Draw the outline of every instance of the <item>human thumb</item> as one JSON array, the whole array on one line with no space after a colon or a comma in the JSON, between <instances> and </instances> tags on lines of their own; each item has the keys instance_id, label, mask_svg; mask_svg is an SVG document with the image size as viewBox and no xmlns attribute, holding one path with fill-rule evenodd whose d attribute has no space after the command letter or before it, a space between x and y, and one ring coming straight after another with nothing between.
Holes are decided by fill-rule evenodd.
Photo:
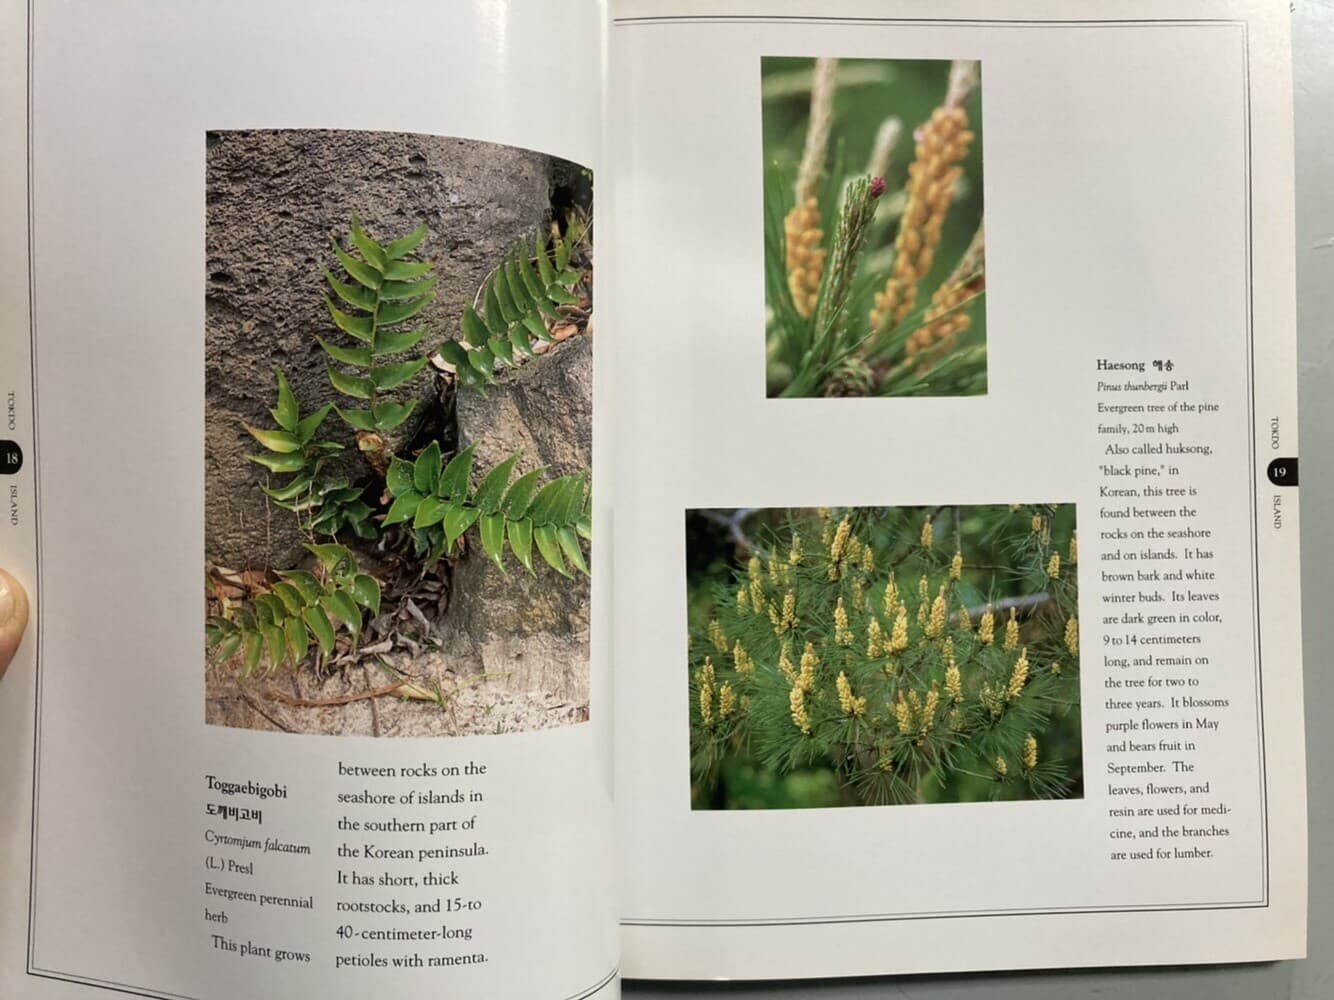
<instances>
[{"instance_id":1,"label":"human thumb","mask_svg":"<svg viewBox=\"0 0 1334 1000\"><path fill-rule=\"evenodd\" d=\"M4 676L19 646L28 622L29 610L27 595L22 585L9 573L0 568L0 679Z\"/></svg>"}]
</instances>

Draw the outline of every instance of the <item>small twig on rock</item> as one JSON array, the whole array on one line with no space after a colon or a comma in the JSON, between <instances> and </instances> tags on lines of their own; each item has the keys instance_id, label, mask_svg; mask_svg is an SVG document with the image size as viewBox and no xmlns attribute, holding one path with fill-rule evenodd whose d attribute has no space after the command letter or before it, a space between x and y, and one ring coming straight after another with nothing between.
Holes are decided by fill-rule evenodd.
<instances>
[{"instance_id":1,"label":"small twig on rock","mask_svg":"<svg viewBox=\"0 0 1334 1000\"><path fill-rule=\"evenodd\" d=\"M397 692L406 685L406 681L399 681L389 685L329 699L309 699L293 697L272 687L268 688L265 693L267 697L297 707L309 708L334 707L374 698Z\"/></svg>"},{"instance_id":2,"label":"small twig on rock","mask_svg":"<svg viewBox=\"0 0 1334 1000\"><path fill-rule=\"evenodd\" d=\"M259 702L248 691L242 690L240 692L242 698L251 709L268 721L281 731L291 733L295 731L283 722L266 712Z\"/></svg>"}]
</instances>

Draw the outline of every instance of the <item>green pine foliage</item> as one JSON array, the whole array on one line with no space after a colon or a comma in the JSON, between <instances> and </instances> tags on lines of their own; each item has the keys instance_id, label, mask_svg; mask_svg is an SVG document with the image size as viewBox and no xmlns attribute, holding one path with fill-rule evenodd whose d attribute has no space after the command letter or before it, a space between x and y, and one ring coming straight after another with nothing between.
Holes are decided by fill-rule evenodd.
<instances>
[{"instance_id":1,"label":"green pine foliage","mask_svg":"<svg viewBox=\"0 0 1334 1000\"><path fill-rule=\"evenodd\" d=\"M584 474L559 477L539 486L545 466L510 480L520 456L517 452L481 476L475 490L470 485L475 445L467 447L445 465L438 446L434 441L411 463L396 457L388 470L387 485L394 499L384 520L385 526L409 522L418 552L431 564L452 551L468 530L475 525L484 551L503 573L505 544L530 574L535 574L533 547L547 564L561 574L572 578L571 567L586 575L589 571L578 539L591 539L590 496Z\"/></svg>"},{"instance_id":2,"label":"green pine foliage","mask_svg":"<svg viewBox=\"0 0 1334 1000\"><path fill-rule=\"evenodd\" d=\"M688 674L693 795L696 809L755 805L731 786L738 774L765 775L772 786L794 775L832 774L835 799L774 801L770 805L873 804L1051 798L1082 794L1079 712L1077 548L1073 505L1009 506L782 511L750 555L692 591Z\"/></svg>"},{"instance_id":3,"label":"green pine foliage","mask_svg":"<svg viewBox=\"0 0 1334 1000\"><path fill-rule=\"evenodd\" d=\"M384 394L405 384L423 369L429 359L424 356L403 360L393 360L416 348L427 330L409 323L433 300L436 281L430 260L418 260L412 255L428 233L425 225L386 245L367 236L354 212L350 224L351 251L333 241L333 251L350 281L341 281L326 269L325 278L334 297L325 296L325 305L336 327L349 339L344 344L320 337L319 344L334 364L328 370L330 381L338 392L367 406L363 408L337 408L341 418L357 431L372 432L391 430L402 424L414 409L415 401L402 402L384 398Z\"/></svg>"},{"instance_id":4,"label":"green pine foliage","mask_svg":"<svg viewBox=\"0 0 1334 1000\"><path fill-rule=\"evenodd\" d=\"M454 368L460 383L484 393L486 385L494 383L496 365L512 367L533 354L533 344L554 340L546 324L562 321L561 306L577 306L580 302L573 290L581 278L578 271L570 267L574 238L572 233L554 235L549 245L541 234L536 235L531 251L524 243L517 246L492 273L478 295L476 304L465 307L459 340L442 343L439 353Z\"/></svg>"},{"instance_id":5,"label":"green pine foliage","mask_svg":"<svg viewBox=\"0 0 1334 1000\"><path fill-rule=\"evenodd\" d=\"M372 577L359 571L354 555L340 544L307 545L317 561L317 572L298 570L281 571L271 589L238 606L226 606L206 624L206 645L217 661L224 662L239 654L243 656L241 677L249 677L264 662L268 674L286 664L296 668L313 652L318 670L334 652L338 632L349 633L355 645L362 631L366 613L373 617L379 613L381 592L379 583Z\"/></svg>"}]
</instances>

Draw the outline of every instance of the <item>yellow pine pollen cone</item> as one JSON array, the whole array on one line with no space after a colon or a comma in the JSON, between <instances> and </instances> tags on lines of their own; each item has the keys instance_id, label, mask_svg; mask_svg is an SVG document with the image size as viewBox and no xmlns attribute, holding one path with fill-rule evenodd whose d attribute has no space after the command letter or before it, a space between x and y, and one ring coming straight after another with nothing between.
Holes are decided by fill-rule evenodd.
<instances>
[{"instance_id":1,"label":"yellow pine pollen cone","mask_svg":"<svg viewBox=\"0 0 1334 1000\"><path fill-rule=\"evenodd\" d=\"M813 314L818 296L826 251L821 247L823 236L817 198L811 196L791 209L784 222L788 284L794 306L803 317L809 317Z\"/></svg>"},{"instance_id":2,"label":"yellow pine pollen cone","mask_svg":"<svg viewBox=\"0 0 1334 1000\"><path fill-rule=\"evenodd\" d=\"M981 645L991 645L994 641L995 621L995 617L992 609L988 606L981 617L978 632L978 640Z\"/></svg>"},{"instance_id":3,"label":"yellow pine pollen cone","mask_svg":"<svg viewBox=\"0 0 1334 1000\"><path fill-rule=\"evenodd\" d=\"M1024 646L1014 666L1007 686L1006 697L1008 701L1014 701L1019 697L1028 678L1030 666L1027 657L1027 648Z\"/></svg>"},{"instance_id":4,"label":"yellow pine pollen cone","mask_svg":"<svg viewBox=\"0 0 1334 1000\"><path fill-rule=\"evenodd\" d=\"M942 584L931 606L929 618L925 631L927 637L933 639L938 638L943 634L947 616L947 603L945 586Z\"/></svg>"},{"instance_id":5,"label":"yellow pine pollen cone","mask_svg":"<svg viewBox=\"0 0 1334 1000\"><path fill-rule=\"evenodd\" d=\"M792 662L790 654L790 643L785 640L782 645L780 653L779 667L781 672L789 684L795 685L798 679L798 675L795 667Z\"/></svg>"},{"instance_id":6,"label":"yellow pine pollen cone","mask_svg":"<svg viewBox=\"0 0 1334 1000\"><path fill-rule=\"evenodd\" d=\"M867 654L868 658L875 659L881 658L885 653L883 637L883 631L877 619L872 618L867 628L868 639Z\"/></svg>"},{"instance_id":7,"label":"yellow pine pollen cone","mask_svg":"<svg viewBox=\"0 0 1334 1000\"><path fill-rule=\"evenodd\" d=\"M715 618L710 621L709 628L709 637L716 650L724 653L728 651L728 646L727 637L718 619Z\"/></svg>"},{"instance_id":8,"label":"yellow pine pollen cone","mask_svg":"<svg viewBox=\"0 0 1334 1000\"><path fill-rule=\"evenodd\" d=\"M712 703L716 676L714 666L710 658L706 657L703 666L697 674L699 706L699 710L702 723L707 727L713 724L713 714Z\"/></svg>"},{"instance_id":9,"label":"yellow pine pollen cone","mask_svg":"<svg viewBox=\"0 0 1334 1000\"><path fill-rule=\"evenodd\" d=\"M895 722L899 733L905 734L911 731L913 727L913 717L911 709L905 700L903 694L899 691L894 707Z\"/></svg>"},{"instance_id":10,"label":"yellow pine pollen cone","mask_svg":"<svg viewBox=\"0 0 1334 1000\"><path fill-rule=\"evenodd\" d=\"M1006 651L1011 651L1018 647L1019 635L1019 628L1015 610L1012 606L1010 610L1010 616L1006 623L1005 637L1002 648Z\"/></svg>"},{"instance_id":11,"label":"yellow pine pollen cone","mask_svg":"<svg viewBox=\"0 0 1334 1000\"><path fill-rule=\"evenodd\" d=\"M943 282L937 289L925 314L923 325L910 334L905 343L905 355L909 358L918 358L921 362L917 369L920 374L930 369L932 362L948 351L958 337L970 327L971 319L964 311L954 311L976 294L972 281L956 280Z\"/></svg>"},{"instance_id":12,"label":"yellow pine pollen cone","mask_svg":"<svg viewBox=\"0 0 1334 1000\"><path fill-rule=\"evenodd\" d=\"M848 614L844 606L843 600L840 596L834 612L835 628L835 644L841 646L850 646L854 640L854 636L849 626Z\"/></svg>"},{"instance_id":13,"label":"yellow pine pollen cone","mask_svg":"<svg viewBox=\"0 0 1334 1000\"><path fill-rule=\"evenodd\" d=\"M860 716L864 714L866 703L866 697L855 697L845 673L841 671L836 680L836 685L841 711L847 716Z\"/></svg>"},{"instance_id":14,"label":"yellow pine pollen cone","mask_svg":"<svg viewBox=\"0 0 1334 1000\"><path fill-rule=\"evenodd\" d=\"M938 107L918 130L914 162L909 167L906 204L895 245L895 255L890 276L881 292L876 293L870 318L872 329L881 330L897 326L913 311L918 284L930 271L939 242L945 216L954 196L954 191L962 172L958 164L965 156L974 135L967 127L967 114L961 107Z\"/></svg>"},{"instance_id":15,"label":"yellow pine pollen cone","mask_svg":"<svg viewBox=\"0 0 1334 1000\"><path fill-rule=\"evenodd\" d=\"M805 699L805 694L802 688L795 685L791 690L789 696L789 704L792 721L804 735L809 735L811 731L811 723L804 703Z\"/></svg>"},{"instance_id":16,"label":"yellow pine pollen cone","mask_svg":"<svg viewBox=\"0 0 1334 1000\"><path fill-rule=\"evenodd\" d=\"M945 675L945 689L952 701L957 702L962 700L961 675L958 666L951 656Z\"/></svg>"},{"instance_id":17,"label":"yellow pine pollen cone","mask_svg":"<svg viewBox=\"0 0 1334 1000\"><path fill-rule=\"evenodd\" d=\"M1023 747L1022 756L1022 760L1023 766L1026 771L1032 771L1037 765L1037 760L1038 748L1036 739L1033 733L1029 732L1026 735Z\"/></svg>"},{"instance_id":18,"label":"yellow pine pollen cone","mask_svg":"<svg viewBox=\"0 0 1334 1000\"><path fill-rule=\"evenodd\" d=\"M900 653L908 648L909 641L908 634L908 621L906 609L903 605L899 605L892 630L889 646L889 653L894 654Z\"/></svg>"},{"instance_id":19,"label":"yellow pine pollen cone","mask_svg":"<svg viewBox=\"0 0 1334 1000\"><path fill-rule=\"evenodd\" d=\"M718 712L720 719L726 720L734 711L736 707L736 697L735 692L730 681L724 681L719 690L719 705Z\"/></svg>"},{"instance_id":20,"label":"yellow pine pollen cone","mask_svg":"<svg viewBox=\"0 0 1334 1000\"><path fill-rule=\"evenodd\" d=\"M813 693L815 685L815 669L819 664L819 659L815 652L813 644L807 641L800 662L800 671L797 679L797 683L805 693Z\"/></svg>"}]
</instances>

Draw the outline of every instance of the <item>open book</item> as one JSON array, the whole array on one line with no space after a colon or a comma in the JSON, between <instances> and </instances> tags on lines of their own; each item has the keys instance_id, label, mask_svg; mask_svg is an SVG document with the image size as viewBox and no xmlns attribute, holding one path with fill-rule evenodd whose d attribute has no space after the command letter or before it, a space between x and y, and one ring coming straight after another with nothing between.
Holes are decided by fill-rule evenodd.
<instances>
[{"instance_id":1,"label":"open book","mask_svg":"<svg viewBox=\"0 0 1334 1000\"><path fill-rule=\"evenodd\" d=\"M0 996L91 997L95 987L157 998L615 996L620 977L761 979L1005 968L1273 960L1305 954L1306 863L1298 592L1290 90L1285 3L614 3L90 3L4 4L6 145L4 246L0 562L28 584L36 618L0 699Z\"/></svg>"}]
</instances>

